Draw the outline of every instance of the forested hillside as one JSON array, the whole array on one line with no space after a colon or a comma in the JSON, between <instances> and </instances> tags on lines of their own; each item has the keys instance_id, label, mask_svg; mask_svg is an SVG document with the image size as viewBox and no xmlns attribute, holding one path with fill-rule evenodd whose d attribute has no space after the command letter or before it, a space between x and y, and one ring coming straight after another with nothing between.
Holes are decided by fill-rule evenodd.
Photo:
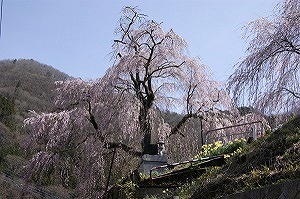
<instances>
[{"instance_id":1,"label":"forested hillside","mask_svg":"<svg viewBox=\"0 0 300 199\"><path fill-rule=\"evenodd\" d=\"M9 99L14 102L15 107L17 116L23 117L27 110L32 109L39 111L45 111L51 109L51 102L53 98L52 90L55 88L54 81L65 80L71 77L57 70L50 66L31 60L22 59L16 60L8 60L0 61L0 95Z\"/></svg>"},{"instance_id":2,"label":"forested hillside","mask_svg":"<svg viewBox=\"0 0 300 199\"><path fill-rule=\"evenodd\" d=\"M33 60L22 59L6 60L0 61L0 111L1 109L0 118L0 122L4 124L7 127L13 130L20 130L20 126L25 118L28 110L45 111L49 111L52 109L53 91L55 88L55 81L65 80L70 78L69 76L57 70L52 67Z\"/></svg>"},{"instance_id":3,"label":"forested hillside","mask_svg":"<svg viewBox=\"0 0 300 199\"><path fill-rule=\"evenodd\" d=\"M17 173L21 172L20 168L26 161L26 155L22 148L22 144L24 141L25 133L23 127L23 121L27 116L28 110L45 111L49 111L53 109L53 91L55 88L55 81L65 80L70 78L69 76L57 70L52 67L33 60L24 59L4 60L0 61L0 170L10 172ZM11 189L6 186L6 190L7 194L17 194L15 190L8 191ZM1 191L0 195L4 195ZM19 195L11 195L16 197Z\"/></svg>"}]
</instances>

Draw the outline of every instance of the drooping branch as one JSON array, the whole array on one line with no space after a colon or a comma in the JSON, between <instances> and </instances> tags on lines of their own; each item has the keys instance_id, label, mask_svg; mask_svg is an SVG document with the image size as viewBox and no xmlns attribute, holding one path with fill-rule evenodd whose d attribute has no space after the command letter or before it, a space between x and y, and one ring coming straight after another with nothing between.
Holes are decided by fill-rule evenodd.
<instances>
[{"instance_id":1,"label":"drooping branch","mask_svg":"<svg viewBox=\"0 0 300 199\"><path fill-rule=\"evenodd\" d=\"M149 75L149 77L153 77L156 72L157 72L159 73L160 74L154 77L161 77L161 75L159 75L168 69L173 68L180 68L183 64L184 66L185 61L180 62L182 63L176 64L172 64L162 65L160 66L156 69L152 71Z\"/></svg>"},{"instance_id":2,"label":"drooping branch","mask_svg":"<svg viewBox=\"0 0 300 199\"><path fill-rule=\"evenodd\" d=\"M110 149L119 148L131 155L138 157L140 157L142 154L142 152L134 149L134 148L127 145L123 143L119 142L103 142L103 148L106 149ZM68 153L68 152L77 150L80 146L86 142L89 137L93 135L94 134L88 134L83 140L76 144L76 146L64 149L52 149L51 151L55 154L59 154Z\"/></svg>"},{"instance_id":3,"label":"drooping branch","mask_svg":"<svg viewBox=\"0 0 300 199\"><path fill-rule=\"evenodd\" d=\"M283 88L281 89L291 94L296 98L300 98L300 93L298 93L289 89L285 88Z\"/></svg>"},{"instance_id":4,"label":"drooping branch","mask_svg":"<svg viewBox=\"0 0 300 199\"><path fill-rule=\"evenodd\" d=\"M299 55L300 55L300 46L298 45L293 44L293 42L289 41L286 37L281 41L285 43L283 44L288 44L284 46L287 51L295 53Z\"/></svg>"},{"instance_id":5,"label":"drooping branch","mask_svg":"<svg viewBox=\"0 0 300 199\"><path fill-rule=\"evenodd\" d=\"M203 117L198 115L199 114L193 113L189 113L191 114L186 114L171 130L170 134L167 136L169 137L176 134L180 134L183 138L184 137L186 136L179 131L181 127L185 125L188 120L192 118L196 118L203 119Z\"/></svg>"},{"instance_id":6,"label":"drooping branch","mask_svg":"<svg viewBox=\"0 0 300 199\"><path fill-rule=\"evenodd\" d=\"M105 139L99 131L99 128L94 116L92 113L91 102L89 101L87 101L88 105L89 119L88 119L97 133L97 137L101 138L100 139L104 144L103 143L104 148L110 149L115 148L120 148L124 151L131 155L137 156L141 156L142 152L138 151L137 151L133 148L125 144L118 142L111 142L105 141ZM79 145L83 143L87 140L88 136L91 136L95 134L91 133L82 141L75 147L74 148L65 150L66 151L73 150L77 149Z\"/></svg>"},{"instance_id":7,"label":"drooping branch","mask_svg":"<svg viewBox=\"0 0 300 199\"><path fill-rule=\"evenodd\" d=\"M185 135L180 132L179 131L180 127L181 127L185 124L187 120L193 117L196 117L196 115L188 114L184 116L171 130L171 133L167 136L170 137L170 136L178 133L183 137L185 137Z\"/></svg>"},{"instance_id":8,"label":"drooping branch","mask_svg":"<svg viewBox=\"0 0 300 199\"><path fill-rule=\"evenodd\" d=\"M251 38L248 49L247 50L248 54L242 62L236 65L236 70L229 78L227 89L232 92L234 100L238 103L245 103L245 96L248 96L248 103L264 112L278 112L285 108L290 111L297 109L295 100L299 99L299 94L292 89L299 87L300 52L299 36L300 18L299 12L300 0L286 0L277 5L278 9L271 19L262 18L249 23L247 30L248 38ZM285 95L287 91L291 95ZM294 99L289 97L294 95ZM266 97L267 96L272 96L272 98Z\"/></svg>"},{"instance_id":9,"label":"drooping branch","mask_svg":"<svg viewBox=\"0 0 300 199\"><path fill-rule=\"evenodd\" d=\"M95 117L92 112L91 102L89 101L87 101L88 105L88 109L89 117L88 119L93 126L93 127L97 132L99 129L97 122L96 123Z\"/></svg>"}]
</instances>

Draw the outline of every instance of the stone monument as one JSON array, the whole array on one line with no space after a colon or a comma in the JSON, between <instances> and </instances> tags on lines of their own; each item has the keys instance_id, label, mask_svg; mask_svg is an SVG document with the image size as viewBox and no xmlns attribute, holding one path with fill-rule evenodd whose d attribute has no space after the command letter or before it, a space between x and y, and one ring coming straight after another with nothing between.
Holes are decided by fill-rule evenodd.
<instances>
[{"instance_id":1,"label":"stone monument","mask_svg":"<svg viewBox=\"0 0 300 199\"><path fill-rule=\"evenodd\" d=\"M149 139L148 142L144 142L144 149L145 147L144 153L141 158L139 162L139 169L138 169L140 173L149 174L150 174L150 170L155 167L162 166L167 164L167 155L165 150L164 141L160 140L156 143L158 144L150 144L150 140L152 139Z\"/></svg>"}]
</instances>

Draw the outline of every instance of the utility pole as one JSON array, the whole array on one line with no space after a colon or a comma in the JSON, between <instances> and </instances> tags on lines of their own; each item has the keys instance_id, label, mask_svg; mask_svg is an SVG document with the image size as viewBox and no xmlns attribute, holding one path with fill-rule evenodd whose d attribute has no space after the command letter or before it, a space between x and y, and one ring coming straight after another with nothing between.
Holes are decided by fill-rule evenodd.
<instances>
[{"instance_id":1,"label":"utility pole","mask_svg":"<svg viewBox=\"0 0 300 199\"><path fill-rule=\"evenodd\" d=\"M0 16L0 39L2 35L2 27L3 13L3 4L4 0L1 0L1 4L0 13L1 11Z\"/></svg>"}]
</instances>

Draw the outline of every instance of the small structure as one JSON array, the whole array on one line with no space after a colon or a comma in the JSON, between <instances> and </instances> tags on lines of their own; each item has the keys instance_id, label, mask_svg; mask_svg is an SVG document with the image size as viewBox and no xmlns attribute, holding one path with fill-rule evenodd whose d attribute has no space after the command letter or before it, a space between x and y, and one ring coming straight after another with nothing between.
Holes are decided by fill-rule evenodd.
<instances>
[{"instance_id":1,"label":"small structure","mask_svg":"<svg viewBox=\"0 0 300 199\"><path fill-rule=\"evenodd\" d=\"M165 151L164 142L165 141L160 140L157 142L156 149L157 153L155 154L143 154L139 162L139 167L138 169L140 173L149 174L150 174L150 170L155 167L156 167L168 164L167 163L167 155Z\"/></svg>"}]
</instances>

